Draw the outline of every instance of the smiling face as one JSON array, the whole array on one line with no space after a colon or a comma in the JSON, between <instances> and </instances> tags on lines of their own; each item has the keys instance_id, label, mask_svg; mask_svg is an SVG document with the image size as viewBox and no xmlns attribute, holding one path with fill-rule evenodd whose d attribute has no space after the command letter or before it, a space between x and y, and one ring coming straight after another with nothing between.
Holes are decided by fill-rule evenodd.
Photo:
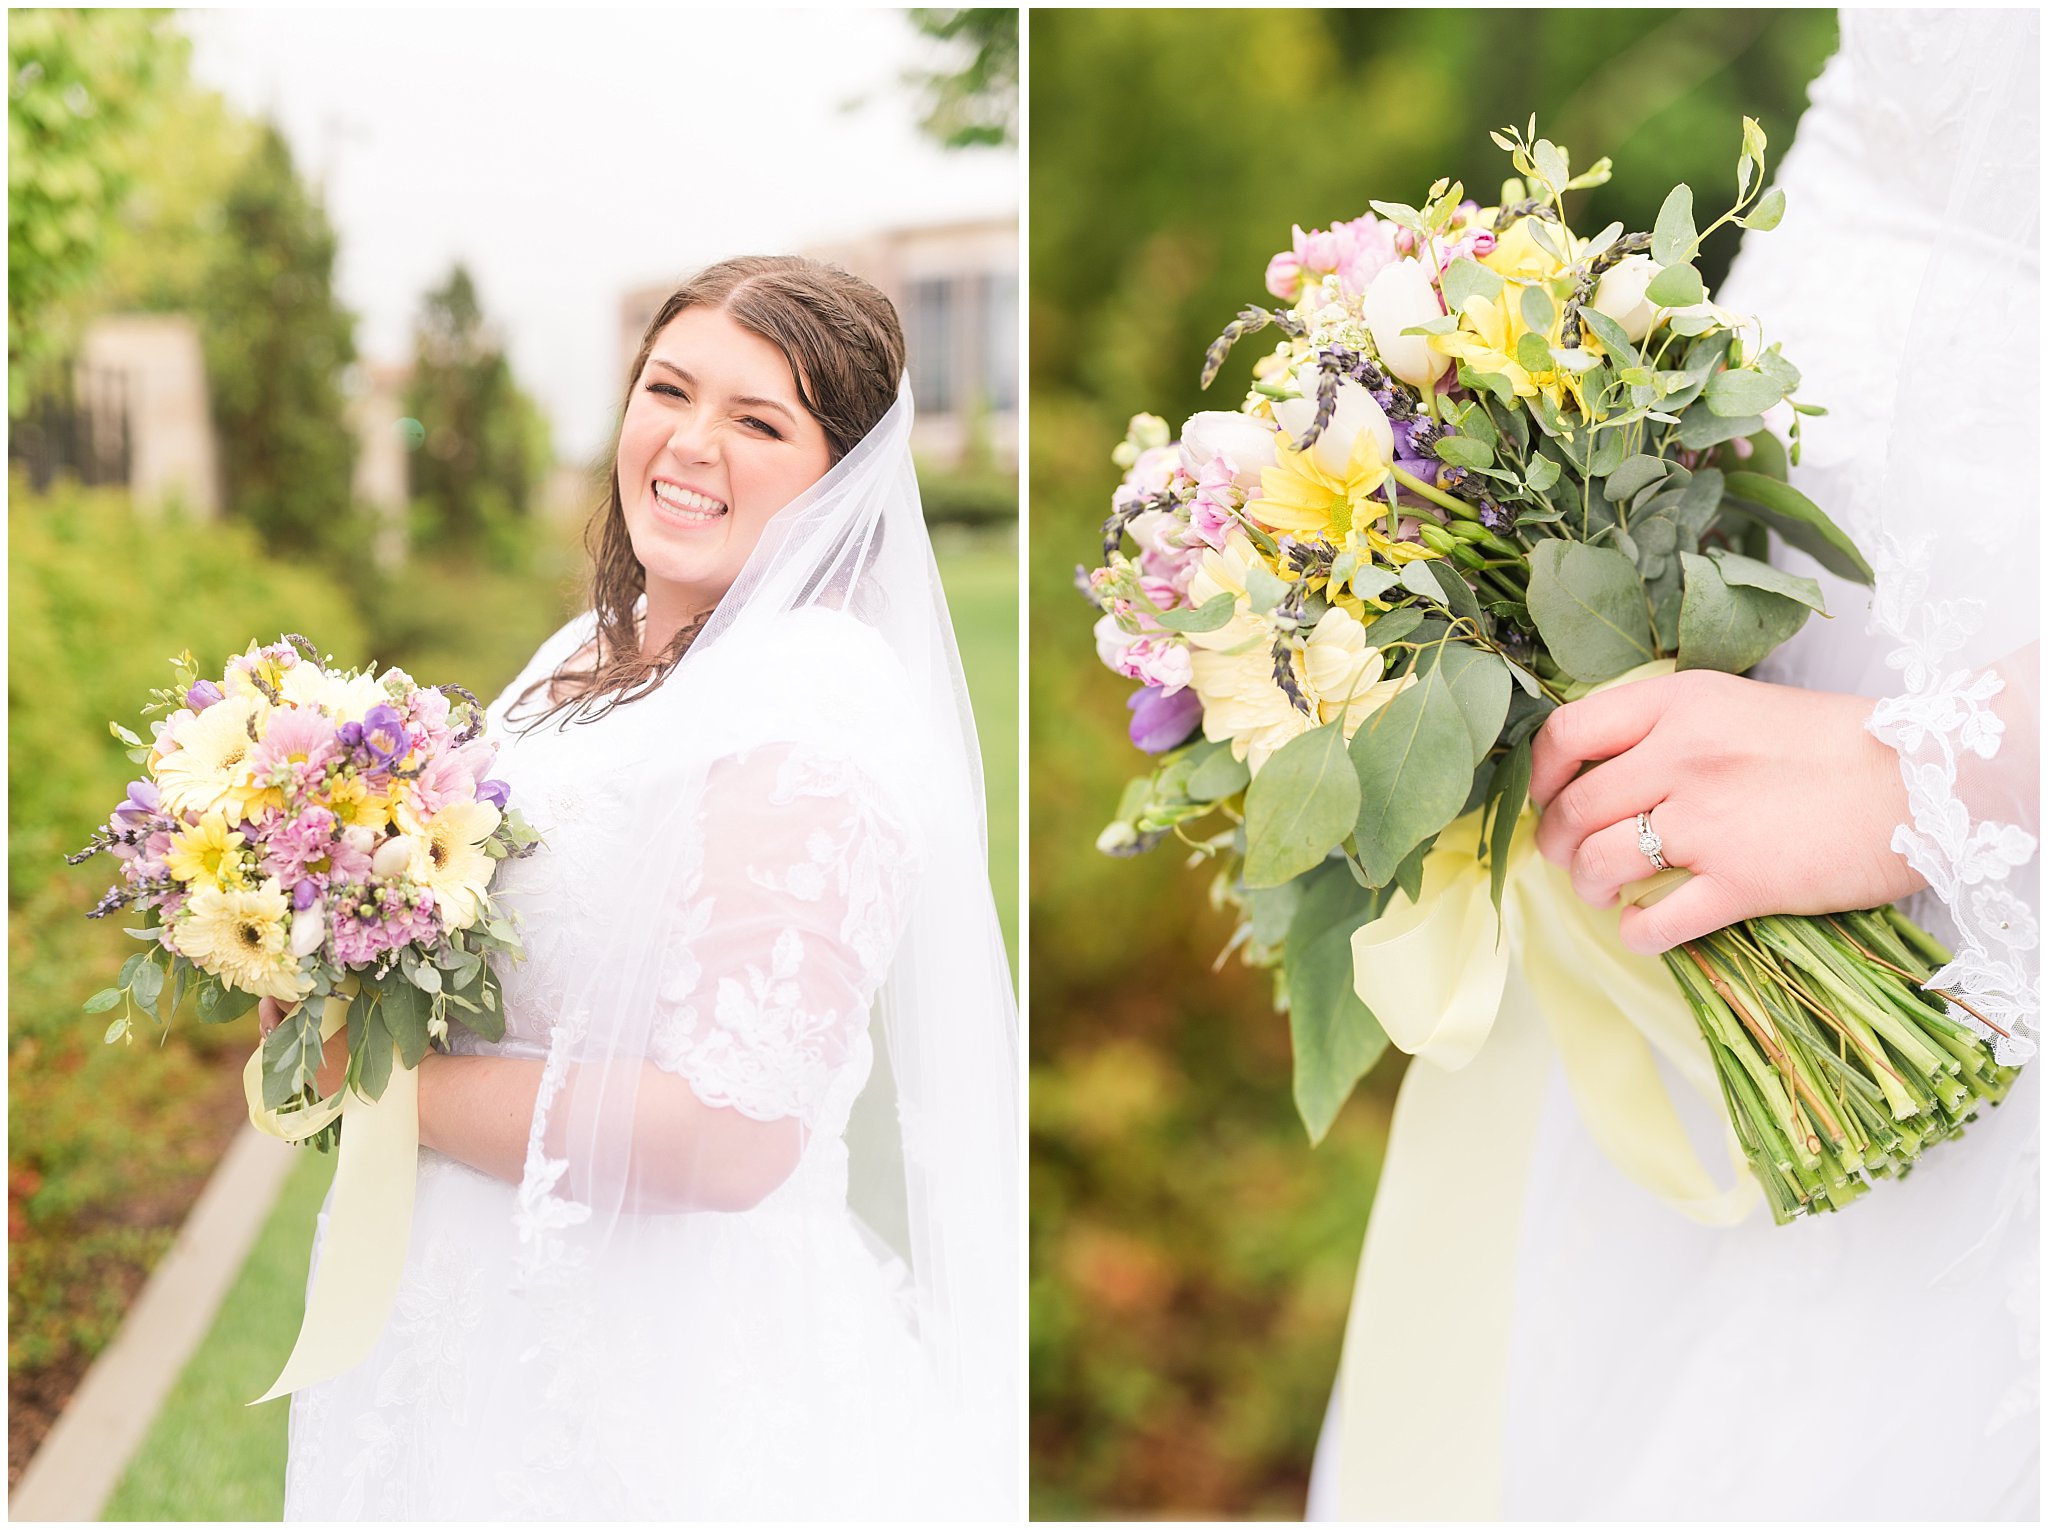
<instances>
[{"instance_id":1,"label":"smiling face","mask_svg":"<svg viewBox=\"0 0 2048 1530\"><path fill-rule=\"evenodd\" d=\"M710 610L731 586L771 517L824 475L834 459L823 429L801 403L789 362L777 346L745 329L716 307L687 307L654 338L645 367L635 380L622 423L615 468L627 533L646 577L648 643L656 646L693 617Z\"/></svg>"}]
</instances>

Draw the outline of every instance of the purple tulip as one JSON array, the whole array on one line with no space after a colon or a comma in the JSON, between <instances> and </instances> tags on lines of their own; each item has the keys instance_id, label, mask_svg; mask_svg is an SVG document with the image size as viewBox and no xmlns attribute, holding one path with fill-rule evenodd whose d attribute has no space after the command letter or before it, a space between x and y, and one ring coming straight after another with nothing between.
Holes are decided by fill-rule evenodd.
<instances>
[{"instance_id":1,"label":"purple tulip","mask_svg":"<svg viewBox=\"0 0 2048 1530\"><path fill-rule=\"evenodd\" d=\"M317 883L311 879L301 879L295 883L293 890L293 908L297 911L304 911L319 901L320 889Z\"/></svg>"},{"instance_id":2,"label":"purple tulip","mask_svg":"<svg viewBox=\"0 0 2048 1530\"><path fill-rule=\"evenodd\" d=\"M501 780L485 780L478 784L476 792L477 800L481 802L489 802L502 813L506 808L509 796L509 784Z\"/></svg>"},{"instance_id":3,"label":"purple tulip","mask_svg":"<svg viewBox=\"0 0 2048 1530\"><path fill-rule=\"evenodd\" d=\"M209 680L200 680L189 688L186 694L186 704L195 713L200 712L223 699L223 694L218 685Z\"/></svg>"},{"instance_id":4,"label":"purple tulip","mask_svg":"<svg viewBox=\"0 0 2048 1530\"><path fill-rule=\"evenodd\" d=\"M1199 697L1188 687L1168 695L1160 687L1148 686L1135 693L1126 704L1133 713L1129 732L1132 743L1141 750L1153 754L1161 753L1185 741L1202 720L1202 707Z\"/></svg>"}]
</instances>

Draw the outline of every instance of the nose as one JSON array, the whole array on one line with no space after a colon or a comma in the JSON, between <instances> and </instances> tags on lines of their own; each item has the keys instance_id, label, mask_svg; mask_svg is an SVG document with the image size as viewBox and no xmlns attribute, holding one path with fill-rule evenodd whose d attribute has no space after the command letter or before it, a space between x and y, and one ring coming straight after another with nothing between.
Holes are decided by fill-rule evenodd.
<instances>
[{"instance_id":1,"label":"nose","mask_svg":"<svg viewBox=\"0 0 2048 1530\"><path fill-rule=\"evenodd\" d=\"M716 455L716 433L714 424L702 410L686 410L679 413L669 440L669 449L680 460L688 462L709 462Z\"/></svg>"}]
</instances>

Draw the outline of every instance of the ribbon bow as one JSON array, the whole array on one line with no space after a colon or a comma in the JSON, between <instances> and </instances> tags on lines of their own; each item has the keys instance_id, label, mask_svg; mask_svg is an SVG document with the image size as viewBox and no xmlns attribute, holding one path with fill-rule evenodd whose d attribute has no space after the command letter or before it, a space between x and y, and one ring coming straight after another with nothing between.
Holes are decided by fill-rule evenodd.
<instances>
[{"instance_id":1,"label":"ribbon bow","mask_svg":"<svg viewBox=\"0 0 2048 1530\"><path fill-rule=\"evenodd\" d=\"M1660 1054L1695 1091L1719 1104L1719 1087L1698 1026L1663 964L1620 945L1617 910L1593 911L1533 846L1535 814L1525 810L1511 837L1500 916L1492 906L1489 868L1479 860L1479 814L1470 814L1445 829L1424 862L1420 898L1397 895L1387 912L1353 934L1354 987L1396 1046L1416 1056L1401 1086L1355 1289L1341 1372L1341 1504L1347 1518L1497 1518L1513 1282L1526 1177L1554 1051L1589 1133L1628 1177L1702 1225L1733 1226L1760 1198L1731 1128L1727 1139L1736 1182L1718 1186L1694 1153L1656 1065ZM1683 872L1647 880L1668 888Z\"/></svg>"},{"instance_id":2,"label":"ribbon bow","mask_svg":"<svg viewBox=\"0 0 2048 1530\"><path fill-rule=\"evenodd\" d=\"M339 1116L343 1125L322 1253L297 1339L282 1372L258 1403L337 1376L365 1360L384 1331L397 1292L409 1245L418 1159L418 1075L395 1056L386 1088L378 1100L369 1101L344 1085L336 1094L307 1107L275 1112L263 1104L263 1053L260 1045L244 1069L245 1094L252 1124L265 1133L297 1144ZM344 1029L353 982L325 1001L320 1032L323 1043Z\"/></svg>"}]
</instances>

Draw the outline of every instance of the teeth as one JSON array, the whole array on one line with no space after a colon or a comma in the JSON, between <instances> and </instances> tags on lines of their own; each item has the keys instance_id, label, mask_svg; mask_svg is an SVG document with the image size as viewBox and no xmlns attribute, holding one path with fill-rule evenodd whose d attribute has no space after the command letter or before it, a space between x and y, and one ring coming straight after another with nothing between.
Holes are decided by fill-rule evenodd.
<instances>
[{"instance_id":1,"label":"teeth","mask_svg":"<svg viewBox=\"0 0 2048 1530\"><path fill-rule=\"evenodd\" d=\"M663 505L687 519L710 520L725 514L726 506L715 499L683 489L663 481L655 481L654 492Z\"/></svg>"}]
</instances>

